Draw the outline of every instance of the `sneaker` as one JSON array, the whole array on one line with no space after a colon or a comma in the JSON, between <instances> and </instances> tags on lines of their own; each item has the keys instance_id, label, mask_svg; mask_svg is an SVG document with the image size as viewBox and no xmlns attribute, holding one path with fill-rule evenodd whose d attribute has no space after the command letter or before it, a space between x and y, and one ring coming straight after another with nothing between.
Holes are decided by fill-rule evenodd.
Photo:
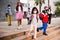
<instances>
[{"instance_id":1,"label":"sneaker","mask_svg":"<svg viewBox=\"0 0 60 40\"><path fill-rule=\"evenodd\" d=\"M39 32L38 28L37 27L37 32Z\"/></svg>"},{"instance_id":2,"label":"sneaker","mask_svg":"<svg viewBox=\"0 0 60 40\"><path fill-rule=\"evenodd\" d=\"M47 36L47 34L45 33L42 34Z\"/></svg>"},{"instance_id":3,"label":"sneaker","mask_svg":"<svg viewBox=\"0 0 60 40\"><path fill-rule=\"evenodd\" d=\"M11 24L8 24L8 26L11 26Z\"/></svg>"},{"instance_id":4,"label":"sneaker","mask_svg":"<svg viewBox=\"0 0 60 40\"><path fill-rule=\"evenodd\" d=\"M22 27L20 24L17 29L21 29Z\"/></svg>"},{"instance_id":5,"label":"sneaker","mask_svg":"<svg viewBox=\"0 0 60 40\"><path fill-rule=\"evenodd\" d=\"M17 29L21 29L20 25Z\"/></svg>"}]
</instances>

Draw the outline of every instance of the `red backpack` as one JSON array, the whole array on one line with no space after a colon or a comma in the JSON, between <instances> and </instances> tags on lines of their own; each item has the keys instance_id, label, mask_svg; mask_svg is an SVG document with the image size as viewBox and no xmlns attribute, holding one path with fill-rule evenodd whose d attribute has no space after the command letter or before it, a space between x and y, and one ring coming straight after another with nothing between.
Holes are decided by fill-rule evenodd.
<instances>
[{"instance_id":1,"label":"red backpack","mask_svg":"<svg viewBox=\"0 0 60 40\"><path fill-rule=\"evenodd\" d=\"M43 20L44 15L41 13L39 15L39 19L42 20Z\"/></svg>"}]
</instances>

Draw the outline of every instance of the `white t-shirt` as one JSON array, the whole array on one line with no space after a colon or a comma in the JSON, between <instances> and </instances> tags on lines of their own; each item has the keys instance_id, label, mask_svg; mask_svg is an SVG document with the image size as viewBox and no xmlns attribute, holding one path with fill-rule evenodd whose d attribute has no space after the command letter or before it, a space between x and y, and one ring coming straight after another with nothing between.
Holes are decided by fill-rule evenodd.
<instances>
[{"instance_id":1,"label":"white t-shirt","mask_svg":"<svg viewBox=\"0 0 60 40\"><path fill-rule=\"evenodd\" d=\"M33 14L34 17L33 18L31 23L36 24L37 24L36 14Z\"/></svg>"},{"instance_id":2,"label":"white t-shirt","mask_svg":"<svg viewBox=\"0 0 60 40\"><path fill-rule=\"evenodd\" d=\"M21 7L19 5L18 10L19 11L21 11Z\"/></svg>"},{"instance_id":3,"label":"white t-shirt","mask_svg":"<svg viewBox=\"0 0 60 40\"><path fill-rule=\"evenodd\" d=\"M30 17L30 14L28 12L27 17Z\"/></svg>"},{"instance_id":4,"label":"white t-shirt","mask_svg":"<svg viewBox=\"0 0 60 40\"><path fill-rule=\"evenodd\" d=\"M12 15L12 12L11 7L9 7L6 9L6 13L9 13L9 15Z\"/></svg>"}]
</instances>

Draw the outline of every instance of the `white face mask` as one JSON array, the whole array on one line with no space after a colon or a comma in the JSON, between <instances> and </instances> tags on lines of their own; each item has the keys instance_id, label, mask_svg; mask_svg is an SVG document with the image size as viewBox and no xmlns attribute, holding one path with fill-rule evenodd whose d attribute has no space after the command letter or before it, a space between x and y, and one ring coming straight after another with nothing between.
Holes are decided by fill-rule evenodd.
<instances>
[{"instance_id":1,"label":"white face mask","mask_svg":"<svg viewBox=\"0 0 60 40\"><path fill-rule=\"evenodd\" d=\"M34 11L35 15L37 12L38 11Z\"/></svg>"}]
</instances>

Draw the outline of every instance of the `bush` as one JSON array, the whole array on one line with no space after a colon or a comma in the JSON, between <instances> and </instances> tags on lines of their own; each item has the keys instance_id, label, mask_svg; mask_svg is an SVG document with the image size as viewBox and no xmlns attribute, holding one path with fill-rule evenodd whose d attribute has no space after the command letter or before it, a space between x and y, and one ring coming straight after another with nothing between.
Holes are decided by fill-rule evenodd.
<instances>
[{"instance_id":1,"label":"bush","mask_svg":"<svg viewBox=\"0 0 60 40\"><path fill-rule=\"evenodd\" d=\"M60 7L59 9L60 5L60 2L58 1L59 2L55 2L55 6L57 7L55 11L55 14L58 15L60 14Z\"/></svg>"},{"instance_id":2,"label":"bush","mask_svg":"<svg viewBox=\"0 0 60 40\"><path fill-rule=\"evenodd\" d=\"M60 14L60 8L58 6L55 11L55 14Z\"/></svg>"},{"instance_id":3,"label":"bush","mask_svg":"<svg viewBox=\"0 0 60 40\"><path fill-rule=\"evenodd\" d=\"M55 2L55 6L60 6L60 2Z\"/></svg>"}]
</instances>

